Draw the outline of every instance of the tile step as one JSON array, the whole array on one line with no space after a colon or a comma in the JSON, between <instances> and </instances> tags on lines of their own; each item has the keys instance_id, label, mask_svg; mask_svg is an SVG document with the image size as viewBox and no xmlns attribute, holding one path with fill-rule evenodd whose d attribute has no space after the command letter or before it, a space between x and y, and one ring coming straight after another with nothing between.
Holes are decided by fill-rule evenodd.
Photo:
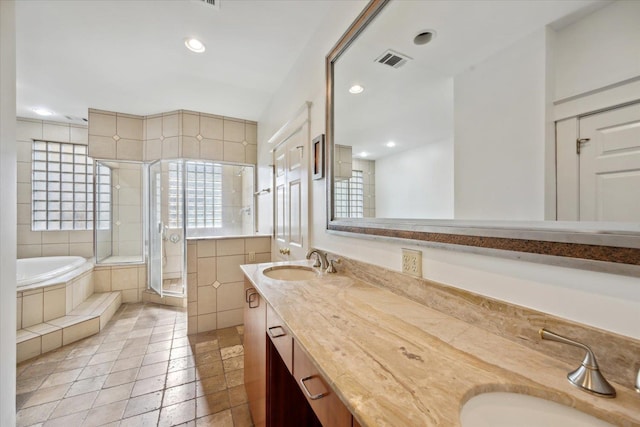
<instances>
[{"instance_id":1,"label":"tile step","mask_svg":"<svg viewBox=\"0 0 640 427\"><path fill-rule=\"evenodd\" d=\"M95 334L103 329L122 303L122 296L120 291L114 292L94 293L67 315L18 330L16 334L17 350L17 359L18 363Z\"/></svg>"}]
</instances>

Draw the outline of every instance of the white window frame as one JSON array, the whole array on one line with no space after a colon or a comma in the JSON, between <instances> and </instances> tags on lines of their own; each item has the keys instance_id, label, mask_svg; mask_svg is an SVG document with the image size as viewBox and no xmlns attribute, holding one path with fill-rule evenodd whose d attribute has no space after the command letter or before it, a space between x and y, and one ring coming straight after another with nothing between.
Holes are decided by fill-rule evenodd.
<instances>
[{"instance_id":1,"label":"white window frame","mask_svg":"<svg viewBox=\"0 0 640 427\"><path fill-rule=\"evenodd\" d=\"M57 231L92 230L94 210L93 205L94 186L93 171L93 159L88 156L88 145L64 143L40 140L34 140L32 146L32 192L31 227L33 231Z\"/></svg>"},{"instance_id":2,"label":"white window frame","mask_svg":"<svg viewBox=\"0 0 640 427\"><path fill-rule=\"evenodd\" d=\"M335 215L339 218L364 218L364 176L363 171L354 169L351 176L348 180L338 181L335 184Z\"/></svg>"}]
</instances>

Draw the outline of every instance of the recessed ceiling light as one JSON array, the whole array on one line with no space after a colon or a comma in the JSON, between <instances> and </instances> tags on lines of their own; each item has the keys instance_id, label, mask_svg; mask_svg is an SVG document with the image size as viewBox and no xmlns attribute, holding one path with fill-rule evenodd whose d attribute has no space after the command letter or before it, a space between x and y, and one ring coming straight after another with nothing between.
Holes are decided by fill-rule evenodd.
<instances>
[{"instance_id":1,"label":"recessed ceiling light","mask_svg":"<svg viewBox=\"0 0 640 427\"><path fill-rule=\"evenodd\" d=\"M41 116L52 116L54 113L51 111L44 108L34 108L33 111L37 114Z\"/></svg>"},{"instance_id":2,"label":"recessed ceiling light","mask_svg":"<svg viewBox=\"0 0 640 427\"><path fill-rule=\"evenodd\" d=\"M369 154L368 153L363 151L363 152L360 153L360 156L363 157L367 157Z\"/></svg>"},{"instance_id":3,"label":"recessed ceiling light","mask_svg":"<svg viewBox=\"0 0 640 427\"><path fill-rule=\"evenodd\" d=\"M414 44L419 45L423 45L428 43L431 42L436 35L436 32L433 30L424 30L420 32L414 37Z\"/></svg>"},{"instance_id":4,"label":"recessed ceiling light","mask_svg":"<svg viewBox=\"0 0 640 427\"><path fill-rule=\"evenodd\" d=\"M390 141L386 143L386 146L390 148L397 146L395 145L397 144L393 141Z\"/></svg>"},{"instance_id":5,"label":"recessed ceiling light","mask_svg":"<svg viewBox=\"0 0 640 427\"><path fill-rule=\"evenodd\" d=\"M187 38L185 41L185 46L190 50L197 53L201 53L205 51L205 45L199 40L195 38Z\"/></svg>"},{"instance_id":6,"label":"recessed ceiling light","mask_svg":"<svg viewBox=\"0 0 640 427\"><path fill-rule=\"evenodd\" d=\"M353 85L349 90L350 93L353 94L358 94L363 92L364 91L364 87L360 86L362 85Z\"/></svg>"}]
</instances>

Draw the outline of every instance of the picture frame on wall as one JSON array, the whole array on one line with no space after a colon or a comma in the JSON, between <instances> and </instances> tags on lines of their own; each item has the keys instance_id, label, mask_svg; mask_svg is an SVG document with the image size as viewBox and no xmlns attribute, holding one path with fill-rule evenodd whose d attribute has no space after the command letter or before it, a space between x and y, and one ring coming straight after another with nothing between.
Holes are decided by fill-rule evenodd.
<instances>
[{"instance_id":1,"label":"picture frame on wall","mask_svg":"<svg viewBox=\"0 0 640 427\"><path fill-rule=\"evenodd\" d=\"M325 135L321 134L312 140L312 154L313 152L312 175L314 180L318 180L324 178L325 162Z\"/></svg>"}]
</instances>

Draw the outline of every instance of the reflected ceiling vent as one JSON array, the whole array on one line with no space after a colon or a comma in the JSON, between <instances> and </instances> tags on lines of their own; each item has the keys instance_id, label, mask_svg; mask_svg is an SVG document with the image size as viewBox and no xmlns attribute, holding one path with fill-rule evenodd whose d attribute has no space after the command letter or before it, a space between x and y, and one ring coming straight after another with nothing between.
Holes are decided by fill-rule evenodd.
<instances>
[{"instance_id":1,"label":"reflected ceiling vent","mask_svg":"<svg viewBox=\"0 0 640 427\"><path fill-rule=\"evenodd\" d=\"M404 65L408 61L412 59L412 58L408 56L397 52L390 49L387 50L374 61L395 68L399 68Z\"/></svg>"},{"instance_id":2,"label":"reflected ceiling vent","mask_svg":"<svg viewBox=\"0 0 640 427\"><path fill-rule=\"evenodd\" d=\"M88 119L82 117L67 115L63 116L68 120L73 122L88 123Z\"/></svg>"},{"instance_id":3,"label":"reflected ceiling vent","mask_svg":"<svg viewBox=\"0 0 640 427\"><path fill-rule=\"evenodd\" d=\"M221 0L197 0L199 1L213 7L214 8L219 9Z\"/></svg>"}]
</instances>

